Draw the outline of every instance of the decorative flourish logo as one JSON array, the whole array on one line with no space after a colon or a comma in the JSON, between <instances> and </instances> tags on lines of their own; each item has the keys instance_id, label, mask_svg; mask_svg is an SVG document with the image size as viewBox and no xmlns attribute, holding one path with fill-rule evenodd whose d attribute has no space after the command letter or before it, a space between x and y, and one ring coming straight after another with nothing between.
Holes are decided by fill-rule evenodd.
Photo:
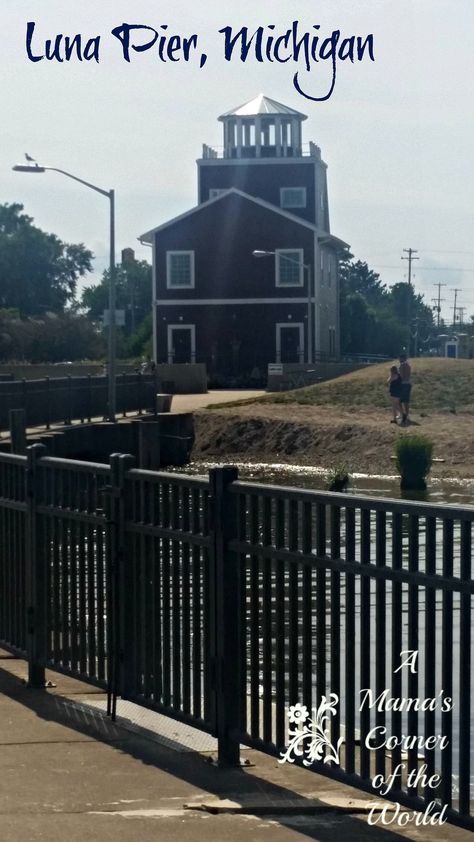
<instances>
[{"instance_id":1,"label":"decorative flourish logo","mask_svg":"<svg viewBox=\"0 0 474 842\"><path fill-rule=\"evenodd\" d=\"M311 717L306 706L298 703L290 707L288 713L288 722L296 727L288 729L290 741L287 750L281 754L280 763L287 762L294 763L296 758L306 755L302 765L309 766L316 762L340 764L339 754L341 745L345 740L342 736L338 741L335 748L331 742L330 737L330 717L336 715L339 698L336 693L331 693L328 699L324 694L318 707L313 709L313 717Z\"/></svg>"}]
</instances>

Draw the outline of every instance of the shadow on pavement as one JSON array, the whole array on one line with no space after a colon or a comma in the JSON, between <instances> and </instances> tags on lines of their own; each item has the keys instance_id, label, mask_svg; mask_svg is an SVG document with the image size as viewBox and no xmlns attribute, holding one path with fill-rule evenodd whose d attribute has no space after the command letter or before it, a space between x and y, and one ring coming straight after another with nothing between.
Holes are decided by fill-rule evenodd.
<instances>
[{"instance_id":1,"label":"shadow on pavement","mask_svg":"<svg viewBox=\"0 0 474 842\"><path fill-rule=\"evenodd\" d=\"M316 774L298 767L283 770L274 759L253 751L251 757L257 763L254 768L226 769L214 767L203 755L193 752L178 752L157 743L141 735L132 733L112 722L100 712L87 707L85 696L97 693L95 688L51 672L48 677L59 683L77 684L68 697L57 690L29 689L15 673L24 662L14 657L0 654L0 694L25 707L42 720L62 725L90 738L106 743L117 751L175 777L217 798L257 797L261 800L288 802L305 796L317 799L317 792L321 785L322 776L314 776L314 783L307 777ZM279 816L277 807L271 817L285 827L318 842L334 842L335 833L342 839L378 842L394 842L406 840L408 836L380 827L368 827L365 815L355 818L348 814L337 813L329 807L327 813L315 815L293 815ZM338 785L324 777L324 791L332 790L340 795L370 800L364 793L353 790L337 790ZM278 783L270 778L285 775L285 783Z\"/></svg>"}]
</instances>

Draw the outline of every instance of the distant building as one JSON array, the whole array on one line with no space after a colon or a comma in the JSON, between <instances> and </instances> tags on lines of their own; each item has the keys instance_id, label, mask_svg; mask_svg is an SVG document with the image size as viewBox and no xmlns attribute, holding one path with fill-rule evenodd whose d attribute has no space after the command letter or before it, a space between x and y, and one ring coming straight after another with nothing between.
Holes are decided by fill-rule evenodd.
<instances>
[{"instance_id":1,"label":"distant building","mask_svg":"<svg viewBox=\"0 0 474 842\"><path fill-rule=\"evenodd\" d=\"M262 95L219 118L223 125L223 149L217 150L204 144L202 158L198 160L198 206L144 234L141 239L153 246L154 283L153 287L155 360L178 363L205 362L212 379L256 380L259 373L265 375L268 363L305 363L322 357L337 358L340 348L339 319L338 253L346 244L330 234L326 168L319 149L313 142L304 150L302 143L302 124L306 116ZM259 259L252 255L256 251L272 253Z\"/></svg>"}]
</instances>

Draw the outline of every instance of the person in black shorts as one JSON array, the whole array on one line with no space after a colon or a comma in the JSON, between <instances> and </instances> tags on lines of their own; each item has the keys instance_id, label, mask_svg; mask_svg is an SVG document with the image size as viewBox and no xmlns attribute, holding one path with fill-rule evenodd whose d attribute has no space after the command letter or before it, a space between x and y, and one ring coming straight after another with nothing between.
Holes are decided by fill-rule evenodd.
<instances>
[{"instance_id":1,"label":"person in black shorts","mask_svg":"<svg viewBox=\"0 0 474 842\"><path fill-rule=\"evenodd\" d=\"M399 372L395 365L390 368L390 374L387 382L388 384L392 405L393 416L390 423L397 423L397 418L402 412L400 400L402 382Z\"/></svg>"}]
</instances>

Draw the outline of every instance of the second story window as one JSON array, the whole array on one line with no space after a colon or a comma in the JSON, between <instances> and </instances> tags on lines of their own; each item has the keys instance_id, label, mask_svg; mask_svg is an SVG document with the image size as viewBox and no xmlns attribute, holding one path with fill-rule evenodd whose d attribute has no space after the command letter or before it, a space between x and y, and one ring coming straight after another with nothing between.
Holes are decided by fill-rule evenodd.
<instances>
[{"instance_id":1,"label":"second story window","mask_svg":"<svg viewBox=\"0 0 474 842\"><path fill-rule=\"evenodd\" d=\"M194 288L195 284L194 267L194 251L167 251L167 289L177 289Z\"/></svg>"},{"instance_id":2,"label":"second story window","mask_svg":"<svg viewBox=\"0 0 474 842\"><path fill-rule=\"evenodd\" d=\"M279 249L275 251L276 271L276 287L302 287L304 284L304 254L302 249Z\"/></svg>"},{"instance_id":3,"label":"second story window","mask_svg":"<svg viewBox=\"0 0 474 842\"><path fill-rule=\"evenodd\" d=\"M296 208L305 208L307 203L306 194L306 188L302 187L284 187L280 189L280 206L287 209Z\"/></svg>"},{"instance_id":4,"label":"second story window","mask_svg":"<svg viewBox=\"0 0 474 842\"><path fill-rule=\"evenodd\" d=\"M209 199L211 199L216 198L224 193L228 192L228 188L210 188L209 191Z\"/></svg>"}]
</instances>

